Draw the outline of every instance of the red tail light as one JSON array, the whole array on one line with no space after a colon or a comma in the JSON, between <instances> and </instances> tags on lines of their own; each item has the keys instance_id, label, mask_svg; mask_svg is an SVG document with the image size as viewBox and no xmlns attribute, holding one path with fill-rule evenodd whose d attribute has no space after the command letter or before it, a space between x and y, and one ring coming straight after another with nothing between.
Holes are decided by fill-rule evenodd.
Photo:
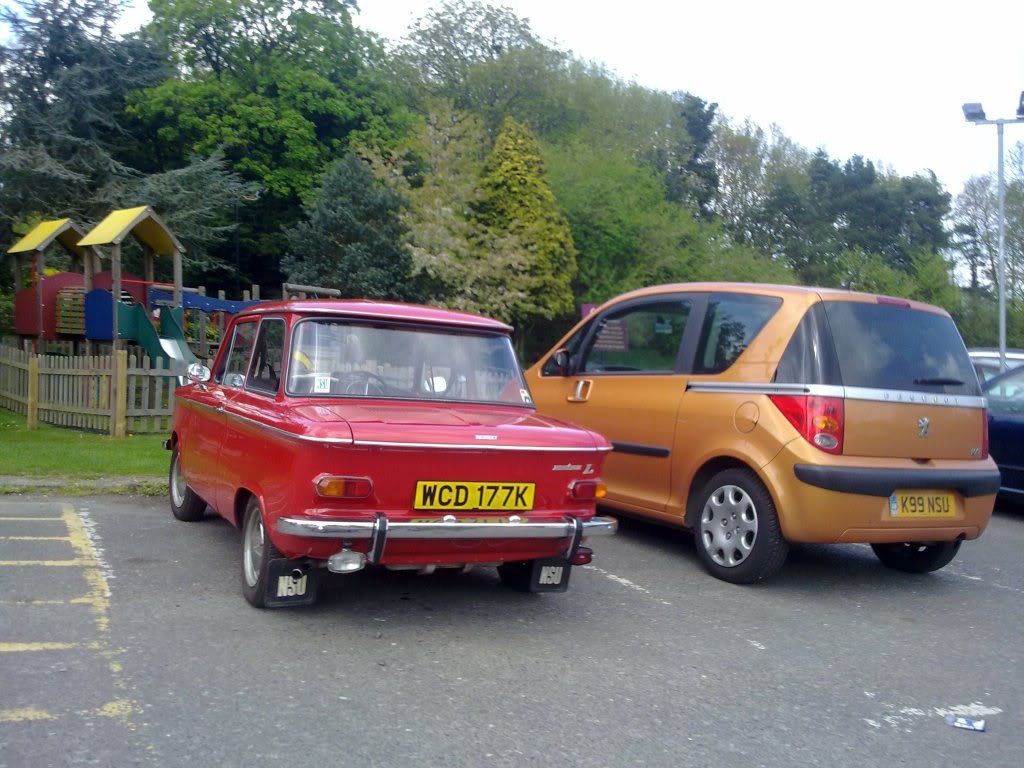
<instances>
[{"instance_id":1,"label":"red tail light","mask_svg":"<svg viewBox=\"0 0 1024 768\"><path fill-rule=\"evenodd\" d=\"M844 402L842 398L807 395L771 395L770 399L780 411L805 439L820 450L832 454L842 454L844 435Z\"/></svg>"},{"instance_id":2,"label":"red tail light","mask_svg":"<svg viewBox=\"0 0 1024 768\"><path fill-rule=\"evenodd\" d=\"M370 496L373 489L371 478L361 477L349 477L322 475L315 480L315 490L321 497L348 499L362 499Z\"/></svg>"},{"instance_id":3,"label":"red tail light","mask_svg":"<svg viewBox=\"0 0 1024 768\"><path fill-rule=\"evenodd\" d=\"M573 565L586 565L592 562L593 556L593 550L585 546L580 546L577 550L576 554L571 558L570 563Z\"/></svg>"},{"instance_id":4,"label":"red tail light","mask_svg":"<svg viewBox=\"0 0 1024 768\"><path fill-rule=\"evenodd\" d=\"M598 500L603 498L606 494L606 486L598 480L576 480L569 484L569 495L572 499L579 500Z\"/></svg>"},{"instance_id":5,"label":"red tail light","mask_svg":"<svg viewBox=\"0 0 1024 768\"><path fill-rule=\"evenodd\" d=\"M982 426L983 424L982 439L981 452L980 459L986 459L989 455L989 424L987 408L982 409Z\"/></svg>"}]
</instances>

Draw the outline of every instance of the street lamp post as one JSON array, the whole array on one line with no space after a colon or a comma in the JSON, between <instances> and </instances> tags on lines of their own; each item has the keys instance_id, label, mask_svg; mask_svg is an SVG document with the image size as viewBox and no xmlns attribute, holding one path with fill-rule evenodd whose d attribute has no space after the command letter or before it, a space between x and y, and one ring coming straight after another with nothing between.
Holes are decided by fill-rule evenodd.
<instances>
[{"instance_id":1,"label":"street lamp post","mask_svg":"<svg viewBox=\"0 0 1024 768\"><path fill-rule=\"evenodd\" d=\"M966 120L976 125L997 125L998 161L998 268L998 300L1000 371L1006 370L1006 316L1005 293L1005 199L1004 158L1004 128L1005 124L1024 123L1024 93L1022 91L1015 118L1008 118L988 120L981 103L965 103L962 107Z\"/></svg>"}]
</instances>

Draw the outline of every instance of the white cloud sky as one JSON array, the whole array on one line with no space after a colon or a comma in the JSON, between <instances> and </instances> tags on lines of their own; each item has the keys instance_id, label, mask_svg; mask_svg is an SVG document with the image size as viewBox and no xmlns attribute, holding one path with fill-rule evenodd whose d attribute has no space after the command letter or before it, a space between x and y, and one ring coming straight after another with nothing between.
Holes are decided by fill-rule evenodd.
<instances>
[{"instance_id":1,"label":"white cloud sky","mask_svg":"<svg viewBox=\"0 0 1024 768\"><path fill-rule=\"evenodd\" d=\"M566 0L505 0L504 4L529 20L538 35L584 58L603 62L621 76L656 89L688 91L717 104L729 118L751 118L765 127L776 122L788 136L811 148L822 146L836 159L859 154L908 175L931 168L954 195L969 176L994 170L996 159L996 129L965 124L960 108L964 101L982 101L990 117L1013 117L1024 82L1024 3L990 0L954 3L942 0L862 0L858 3L804 0L689 2ZM357 23L393 41L401 37L410 22L437 3L430 0L361 0ZM135 0L124 25L133 28L149 14L143 1ZM1006 128L1007 145L1024 140L1024 125Z\"/></svg>"}]
</instances>

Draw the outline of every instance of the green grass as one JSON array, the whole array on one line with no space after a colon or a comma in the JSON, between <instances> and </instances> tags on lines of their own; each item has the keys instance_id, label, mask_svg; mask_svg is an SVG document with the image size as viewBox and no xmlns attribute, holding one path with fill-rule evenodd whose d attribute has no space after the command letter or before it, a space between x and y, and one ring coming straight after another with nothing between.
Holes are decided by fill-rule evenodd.
<instances>
[{"instance_id":1,"label":"green grass","mask_svg":"<svg viewBox=\"0 0 1024 768\"><path fill-rule=\"evenodd\" d=\"M25 417L0 409L0 475L39 477L64 477L74 479L111 478L130 476L165 476L168 470L170 454L161 447L166 435L141 435L116 438L41 424L37 430L28 431Z\"/></svg>"}]
</instances>

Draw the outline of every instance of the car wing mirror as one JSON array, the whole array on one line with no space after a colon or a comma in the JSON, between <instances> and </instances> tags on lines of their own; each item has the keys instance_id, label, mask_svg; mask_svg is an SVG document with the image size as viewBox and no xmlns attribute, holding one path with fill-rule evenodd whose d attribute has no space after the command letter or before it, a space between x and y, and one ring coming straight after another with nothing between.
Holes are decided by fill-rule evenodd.
<instances>
[{"instance_id":1,"label":"car wing mirror","mask_svg":"<svg viewBox=\"0 0 1024 768\"><path fill-rule=\"evenodd\" d=\"M210 369L203 365L198 363L193 363L188 366L186 374L189 383L196 384L204 384L211 379L211 373Z\"/></svg>"},{"instance_id":2,"label":"car wing mirror","mask_svg":"<svg viewBox=\"0 0 1024 768\"><path fill-rule=\"evenodd\" d=\"M556 351L553 356L553 359L559 371L560 375L565 376L569 375L570 371L571 356L569 350L565 348L561 348Z\"/></svg>"}]
</instances>

